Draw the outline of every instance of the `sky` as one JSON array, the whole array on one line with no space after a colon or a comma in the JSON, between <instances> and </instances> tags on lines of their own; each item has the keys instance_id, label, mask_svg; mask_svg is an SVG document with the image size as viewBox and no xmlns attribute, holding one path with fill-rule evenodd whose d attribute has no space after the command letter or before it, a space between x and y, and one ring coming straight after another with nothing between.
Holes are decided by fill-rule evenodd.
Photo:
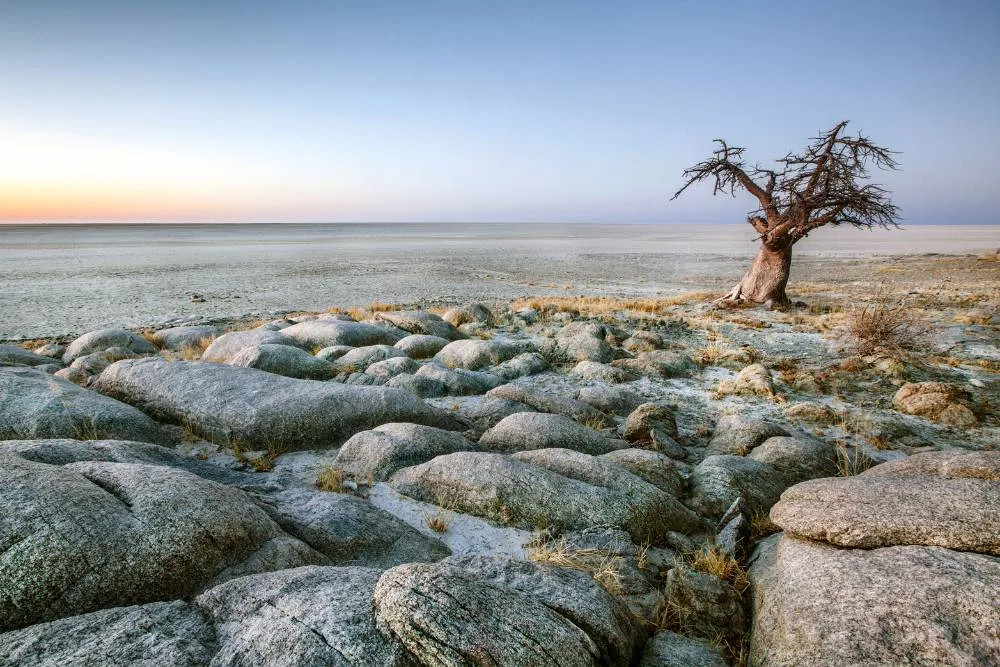
<instances>
[{"instance_id":1,"label":"sky","mask_svg":"<svg viewBox=\"0 0 1000 667\"><path fill-rule=\"evenodd\" d=\"M892 191L907 223L1000 223L996 160L1000 150L1000 1L777 1L455 2L443 1L207 2L0 0L0 221L180 221L740 222L753 203L744 197L713 197L707 184L670 203L684 168L708 155L717 136L747 147L750 159L766 162L801 147L809 137L841 120L901 153L902 172L876 174Z\"/></svg>"}]
</instances>

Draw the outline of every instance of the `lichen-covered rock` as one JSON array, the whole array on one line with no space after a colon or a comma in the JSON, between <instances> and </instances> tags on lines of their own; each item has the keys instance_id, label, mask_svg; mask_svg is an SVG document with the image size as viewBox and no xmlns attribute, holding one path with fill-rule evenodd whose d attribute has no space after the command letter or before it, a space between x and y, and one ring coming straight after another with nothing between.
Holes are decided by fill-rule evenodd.
<instances>
[{"instance_id":1,"label":"lichen-covered rock","mask_svg":"<svg viewBox=\"0 0 1000 667\"><path fill-rule=\"evenodd\" d=\"M615 358L615 352L607 340L609 332L605 326L596 322L571 322L560 329L556 334L553 341L556 351L567 358L577 362L585 360L606 363Z\"/></svg>"},{"instance_id":2,"label":"lichen-covered rock","mask_svg":"<svg viewBox=\"0 0 1000 667\"><path fill-rule=\"evenodd\" d=\"M237 367L253 368L288 377L303 379L325 380L330 379L336 374L336 367L333 363L313 356L304 350L287 345L273 344L264 344L244 348L230 357L226 363Z\"/></svg>"},{"instance_id":3,"label":"lichen-covered rock","mask_svg":"<svg viewBox=\"0 0 1000 667\"><path fill-rule=\"evenodd\" d=\"M668 630L660 630L647 642L638 667L729 667L727 663L719 649L708 641L678 634Z\"/></svg>"},{"instance_id":4,"label":"lichen-covered rock","mask_svg":"<svg viewBox=\"0 0 1000 667\"><path fill-rule=\"evenodd\" d=\"M447 345L450 341L443 337L420 334L412 334L397 342L394 346L412 358L417 359L431 358Z\"/></svg>"},{"instance_id":5,"label":"lichen-covered rock","mask_svg":"<svg viewBox=\"0 0 1000 667\"><path fill-rule=\"evenodd\" d=\"M324 347L315 353L315 357L328 361L335 361L356 348L348 345L334 345L332 346Z\"/></svg>"},{"instance_id":6,"label":"lichen-covered rock","mask_svg":"<svg viewBox=\"0 0 1000 667\"><path fill-rule=\"evenodd\" d=\"M373 363L364 370L366 374L381 380L386 381L398 375L405 374L412 374L419 370L419 366L417 362L408 357L394 357Z\"/></svg>"},{"instance_id":7,"label":"lichen-covered rock","mask_svg":"<svg viewBox=\"0 0 1000 667\"><path fill-rule=\"evenodd\" d=\"M569 373L586 380L597 380L609 383L623 383L637 380L640 375L625 368L620 368L608 364L592 361L585 360L579 362Z\"/></svg>"},{"instance_id":8,"label":"lichen-covered rock","mask_svg":"<svg viewBox=\"0 0 1000 667\"><path fill-rule=\"evenodd\" d=\"M425 311L387 311L374 314L374 320L388 322L398 328L411 334L420 334L437 336L452 341L466 338L455 326L433 313Z\"/></svg>"},{"instance_id":9,"label":"lichen-covered rock","mask_svg":"<svg viewBox=\"0 0 1000 667\"><path fill-rule=\"evenodd\" d=\"M872 548L896 545L916 545L939 546L958 550L1000 555L1000 482L975 478L956 477L942 478L930 475L904 476L863 474L855 477L818 479L798 484L786 490L771 511L772 520L789 533L848 548Z\"/></svg>"},{"instance_id":10,"label":"lichen-covered rock","mask_svg":"<svg viewBox=\"0 0 1000 667\"><path fill-rule=\"evenodd\" d=\"M281 333L298 341L305 346L324 348L339 345L348 345L354 347L359 347L382 344L393 345L407 334L401 330L391 326L380 326L358 322L324 318L299 323L282 330Z\"/></svg>"},{"instance_id":11,"label":"lichen-covered rock","mask_svg":"<svg viewBox=\"0 0 1000 667\"><path fill-rule=\"evenodd\" d=\"M699 637L712 638L742 635L745 619L740 593L719 577L681 565L670 570L667 576L666 594L677 623L689 633Z\"/></svg>"},{"instance_id":12,"label":"lichen-covered rock","mask_svg":"<svg viewBox=\"0 0 1000 667\"><path fill-rule=\"evenodd\" d=\"M408 423L389 423L355 434L341 448L333 464L351 478L358 480L385 481L398 470L425 462L437 456L462 451L478 450L480 446L469 441L460 434L432 427Z\"/></svg>"},{"instance_id":13,"label":"lichen-covered rock","mask_svg":"<svg viewBox=\"0 0 1000 667\"><path fill-rule=\"evenodd\" d=\"M863 474L867 477L882 476L911 477L928 476L942 479L963 478L979 479L989 481L1000 482L1000 453L993 451L967 452L959 450L924 452L881 464L868 470Z\"/></svg>"},{"instance_id":14,"label":"lichen-covered rock","mask_svg":"<svg viewBox=\"0 0 1000 667\"><path fill-rule=\"evenodd\" d=\"M198 325L194 326L181 326L164 329L152 333L152 340L163 349L178 351L188 348L200 348L203 341L213 339L219 332L218 326L210 325Z\"/></svg>"},{"instance_id":15,"label":"lichen-covered rock","mask_svg":"<svg viewBox=\"0 0 1000 667\"><path fill-rule=\"evenodd\" d=\"M392 388L346 386L336 383L293 379L254 369L194 362L168 362L160 358L118 361L103 372L95 385L97 391L129 402L161 420L185 425L209 441L224 443L233 441L249 449L275 449L279 451L335 447L355 433L384 423L406 421L458 430L465 425L446 412L427 405L413 394Z\"/></svg>"},{"instance_id":16,"label":"lichen-covered rock","mask_svg":"<svg viewBox=\"0 0 1000 667\"><path fill-rule=\"evenodd\" d=\"M576 587L594 592L598 584L577 577L565 590L557 591L560 607L545 599L549 596L524 591L484 578L477 572L446 564L423 565L415 564L396 567L382 575L375 590L374 605L380 628L399 640L422 664L435 665L492 664L498 665L577 666L604 664L627 664L629 656L607 655L607 648L598 645L581 626L584 622L575 622L565 614L593 613L583 601L571 602ZM614 602L608 599L603 606L611 606Z\"/></svg>"},{"instance_id":17,"label":"lichen-covered rock","mask_svg":"<svg viewBox=\"0 0 1000 667\"><path fill-rule=\"evenodd\" d=\"M448 387L445 383L438 379L414 374L408 374L402 373L391 378L386 382L386 386L394 388L402 389L422 398L430 398L443 396L448 393Z\"/></svg>"},{"instance_id":18,"label":"lichen-covered rock","mask_svg":"<svg viewBox=\"0 0 1000 667\"><path fill-rule=\"evenodd\" d=\"M260 496L259 503L283 529L328 557L331 564L386 568L409 562L432 562L450 555L450 550L438 540L424 535L399 519L363 499L347 494L326 492L301 488L291 488L280 492Z\"/></svg>"},{"instance_id":19,"label":"lichen-covered rock","mask_svg":"<svg viewBox=\"0 0 1000 667\"><path fill-rule=\"evenodd\" d=\"M169 440L154 421L134 407L84 389L68 380L51 376L32 368L0 367L0 440L14 439L63 438L89 439L114 438L161 443L165 443Z\"/></svg>"},{"instance_id":20,"label":"lichen-covered rock","mask_svg":"<svg viewBox=\"0 0 1000 667\"><path fill-rule=\"evenodd\" d=\"M974 426L978 423L975 415L968 406L969 394L961 385L936 382L905 383L893 397L893 406L902 413L920 416L952 426L966 428Z\"/></svg>"},{"instance_id":21,"label":"lichen-covered rock","mask_svg":"<svg viewBox=\"0 0 1000 667\"><path fill-rule=\"evenodd\" d=\"M636 542L661 542L673 527L663 521L661 495L651 494L644 497L650 501L641 505L629 505L630 496L620 490L597 486L566 477L546 469L499 454L472 452L461 452L437 457L426 463L399 470L388 483L399 492L425 502L443 502L456 511L478 516L503 524L529 529L580 530L594 526L609 525L620 527L630 533ZM686 522L680 529L688 529Z\"/></svg>"},{"instance_id":22,"label":"lichen-covered rock","mask_svg":"<svg viewBox=\"0 0 1000 667\"><path fill-rule=\"evenodd\" d=\"M613 426L614 422L612 418L601 411L578 399L546 393L518 384L506 384L490 390L487 394L487 398L495 398L513 401L529 406L541 412L551 413L565 416L581 423Z\"/></svg>"},{"instance_id":23,"label":"lichen-covered rock","mask_svg":"<svg viewBox=\"0 0 1000 667\"><path fill-rule=\"evenodd\" d=\"M6 364L30 366L36 366L46 364L57 364L61 366L62 362L58 359L29 351L19 346L14 345L0 344L0 364Z\"/></svg>"},{"instance_id":24,"label":"lichen-covered rock","mask_svg":"<svg viewBox=\"0 0 1000 667\"><path fill-rule=\"evenodd\" d=\"M870 550L842 549L781 534L764 541L758 548L750 570L754 609L749 661L753 665L896 665L900 664L983 665L1000 662L1000 607L996 604L1000 581L1000 558L931 547L901 546Z\"/></svg>"},{"instance_id":25,"label":"lichen-covered rock","mask_svg":"<svg viewBox=\"0 0 1000 667\"><path fill-rule=\"evenodd\" d=\"M489 373L478 371L472 371L461 368L450 369L435 363L429 363L420 367L415 375L420 378L424 378L440 382L445 388L448 395L462 396L482 394L504 383L503 379Z\"/></svg>"},{"instance_id":26,"label":"lichen-covered rock","mask_svg":"<svg viewBox=\"0 0 1000 667\"><path fill-rule=\"evenodd\" d=\"M404 351L390 345L379 344L354 348L341 355L336 361L339 368L344 369L349 367L359 370L363 370L375 362L398 357L408 357Z\"/></svg>"},{"instance_id":27,"label":"lichen-covered rock","mask_svg":"<svg viewBox=\"0 0 1000 667\"><path fill-rule=\"evenodd\" d=\"M490 368L491 373L506 380L512 380L521 377L538 374L548 369L549 365L543 357L538 352L524 352L502 363Z\"/></svg>"},{"instance_id":28,"label":"lichen-covered rock","mask_svg":"<svg viewBox=\"0 0 1000 667\"><path fill-rule=\"evenodd\" d=\"M631 443L640 444L652 444L656 440L654 432L658 430L663 432L675 441L678 437L678 432L675 413L677 406L664 402L648 402L638 406L627 416L624 427L623 438Z\"/></svg>"},{"instance_id":29,"label":"lichen-covered rock","mask_svg":"<svg viewBox=\"0 0 1000 667\"><path fill-rule=\"evenodd\" d=\"M791 435L783 428L768 421L750 418L737 414L721 416L716 425L713 436L706 449L707 455L724 454L743 456L749 453L752 449L771 437Z\"/></svg>"},{"instance_id":30,"label":"lichen-covered rock","mask_svg":"<svg viewBox=\"0 0 1000 667\"><path fill-rule=\"evenodd\" d=\"M770 396L774 394L774 387L773 380L770 370L760 363L754 363L744 368L738 373L736 378L724 387L728 393L751 395Z\"/></svg>"},{"instance_id":31,"label":"lichen-covered rock","mask_svg":"<svg viewBox=\"0 0 1000 667\"><path fill-rule=\"evenodd\" d=\"M30 461L11 454L0 454L0 468L5 483L0 486L0 543L6 546L0 562L0 631L99 609L188 596L210 583L245 573L324 561L323 556L284 532L241 491L212 482L180 470L150 465L79 461L62 467Z\"/></svg>"},{"instance_id":32,"label":"lichen-covered rock","mask_svg":"<svg viewBox=\"0 0 1000 667\"><path fill-rule=\"evenodd\" d=\"M829 407L821 403L808 401L794 404L785 409L784 413L787 419L827 425L835 423L839 418L836 412Z\"/></svg>"},{"instance_id":33,"label":"lichen-covered rock","mask_svg":"<svg viewBox=\"0 0 1000 667\"><path fill-rule=\"evenodd\" d=\"M770 465L739 456L723 455L713 455L705 458L693 471L691 483L693 489L691 507L705 516L717 519L741 496L752 515L766 514L777 501L786 487L780 472Z\"/></svg>"},{"instance_id":34,"label":"lichen-covered rock","mask_svg":"<svg viewBox=\"0 0 1000 667\"><path fill-rule=\"evenodd\" d=\"M158 350L154 345L136 333L121 329L108 328L89 332L76 339L68 345L63 355L63 362L68 364L80 356L114 347L121 347L138 354L156 354Z\"/></svg>"},{"instance_id":35,"label":"lichen-covered rock","mask_svg":"<svg viewBox=\"0 0 1000 667\"><path fill-rule=\"evenodd\" d=\"M689 377L696 372L697 367L691 357L681 352L666 350L653 350L639 353L635 359L623 359L613 362L614 366L627 369L641 374L669 378L676 378Z\"/></svg>"},{"instance_id":36,"label":"lichen-covered rock","mask_svg":"<svg viewBox=\"0 0 1000 667\"><path fill-rule=\"evenodd\" d=\"M201 360L225 363L245 348L268 344L273 345L283 345L302 348L306 347L296 340L276 331L264 329L254 329L252 330L225 333L212 341L202 354Z\"/></svg>"},{"instance_id":37,"label":"lichen-covered rock","mask_svg":"<svg viewBox=\"0 0 1000 667\"><path fill-rule=\"evenodd\" d=\"M381 572L375 569L356 567L302 567L237 579L218 586L200 595L195 601L210 617L217 627L219 651L212 664L248 667L260 665L362 665L376 667L401 667L409 663L398 643L387 638L376 627L372 597Z\"/></svg>"},{"instance_id":38,"label":"lichen-covered rock","mask_svg":"<svg viewBox=\"0 0 1000 667\"><path fill-rule=\"evenodd\" d=\"M494 326L494 315L485 305L478 303L474 303L463 306L451 308L442 315L442 319L456 327L470 323L475 323L490 327Z\"/></svg>"},{"instance_id":39,"label":"lichen-covered rock","mask_svg":"<svg viewBox=\"0 0 1000 667\"><path fill-rule=\"evenodd\" d=\"M47 343L31 350L34 354L58 360L61 360L62 356L65 352L66 346L58 343Z\"/></svg>"},{"instance_id":40,"label":"lichen-covered rock","mask_svg":"<svg viewBox=\"0 0 1000 667\"><path fill-rule=\"evenodd\" d=\"M155 665L159 667L198 667L209 663L215 652L215 631L199 610L180 600L106 609L39 624L0 634L0 664L11 667L104 667L108 665Z\"/></svg>"},{"instance_id":41,"label":"lichen-covered rock","mask_svg":"<svg viewBox=\"0 0 1000 667\"><path fill-rule=\"evenodd\" d=\"M613 462L632 473L675 497L679 497L683 488L683 480L673 460L662 453L645 449L634 448L618 449L598 457Z\"/></svg>"},{"instance_id":42,"label":"lichen-covered rock","mask_svg":"<svg viewBox=\"0 0 1000 667\"><path fill-rule=\"evenodd\" d=\"M583 425L565 416L544 413L520 412L506 417L482 435L479 442L482 447L490 451L509 453L533 449L558 448L571 449L593 455L603 454L623 447L625 443L609 438L600 432Z\"/></svg>"},{"instance_id":43,"label":"lichen-covered rock","mask_svg":"<svg viewBox=\"0 0 1000 667\"><path fill-rule=\"evenodd\" d=\"M665 343L663 337L659 333L641 330L637 330L622 343L623 348L632 353L637 354L646 351L654 350L663 348Z\"/></svg>"},{"instance_id":44,"label":"lichen-covered rock","mask_svg":"<svg viewBox=\"0 0 1000 667\"><path fill-rule=\"evenodd\" d=\"M477 370L502 363L525 351L520 345L498 340L456 340L440 350L434 357L435 361L448 368L455 369Z\"/></svg>"},{"instance_id":45,"label":"lichen-covered rock","mask_svg":"<svg viewBox=\"0 0 1000 667\"><path fill-rule=\"evenodd\" d=\"M827 443L811 438L796 438L780 436L767 439L751 451L747 458L770 465L778 471L784 484L788 486L811 479L838 475L837 451Z\"/></svg>"}]
</instances>

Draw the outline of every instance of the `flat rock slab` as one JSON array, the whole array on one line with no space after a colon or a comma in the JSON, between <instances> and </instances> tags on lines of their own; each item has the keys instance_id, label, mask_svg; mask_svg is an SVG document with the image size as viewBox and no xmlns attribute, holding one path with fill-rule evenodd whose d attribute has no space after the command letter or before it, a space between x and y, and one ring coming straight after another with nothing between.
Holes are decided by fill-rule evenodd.
<instances>
[{"instance_id":1,"label":"flat rock slab","mask_svg":"<svg viewBox=\"0 0 1000 667\"><path fill-rule=\"evenodd\" d=\"M595 526L612 525L626 530L636 542L660 542L667 532L676 528L665 521L664 505L657 501L666 494L644 494L641 504L629 505L637 498L622 491L579 481L538 466L498 454L471 452L460 452L437 457L426 463L401 470L390 479L389 484L402 494L506 525L529 529L581 530Z\"/></svg>"},{"instance_id":2,"label":"flat rock slab","mask_svg":"<svg viewBox=\"0 0 1000 667\"><path fill-rule=\"evenodd\" d=\"M818 479L801 483L786 490L771 511L771 520L790 533L843 547L872 548L896 545L923 545L1000 555L1000 482L970 478L954 478L944 479L927 476L897 477L886 475Z\"/></svg>"},{"instance_id":3,"label":"flat rock slab","mask_svg":"<svg viewBox=\"0 0 1000 667\"><path fill-rule=\"evenodd\" d=\"M754 617L749 659L750 665L987 665L1000 663L1000 607L997 603L997 592L1000 588L1000 559L934 547L903 546L864 550L846 550L785 535L772 537L760 545L750 572L753 589Z\"/></svg>"},{"instance_id":4,"label":"flat rock slab","mask_svg":"<svg viewBox=\"0 0 1000 667\"><path fill-rule=\"evenodd\" d=\"M55 377L34 369L11 367L0 369L0 440L14 439L61 438L90 439L110 438L165 443L169 439L151 418L134 407L83 388L67 380Z\"/></svg>"},{"instance_id":5,"label":"flat rock slab","mask_svg":"<svg viewBox=\"0 0 1000 667\"><path fill-rule=\"evenodd\" d=\"M382 571L358 567L301 567L267 574L240 578L213 588L196 598L196 602L214 621L218 635L219 651L212 665L312 665L398 667L406 664L401 646L377 631L371 596Z\"/></svg>"},{"instance_id":6,"label":"flat rock slab","mask_svg":"<svg viewBox=\"0 0 1000 667\"><path fill-rule=\"evenodd\" d=\"M571 449L593 455L604 454L627 446L623 441L610 438L600 432L579 423L568 417L554 414L529 412L519 412L506 417L482 435L478 443L486 450L507 453L535 449L560 448Z\"/></svg>"},{"instance_id":7,"label":"flat rock slab","mask_svg":"<svg viewBox=\"0 0 1000 667\"><path fill-rule=\"evenodd\" d=\"M341 447L334 464L352 479L363 481L385 481L400 469L425 462L437 456L462 451L476 451L480 447L457 433L436 428L408 423L389 423L354 435Z\"/></svg>"},{"instance_id":8,"label":"flat rock slab","mask_svg":"<svg viewBox=\"0 0 1000 667\"><path fill-rule=\"evenodd\" d=\"M84 461L61 466L32 462L11 454L0 454L0 472L4 481L0 488L0 542L5 548L0 558L0 631L104 608L184 597L217 580L251 572L325 561L324 557L283 531L241 491L205 480L185 471L157 466Z\"/></svg>"},{"instance_id":9,"label":"flat rock slab","mask_svg":"<svg viewBox=\"0 0 1000 667\"><path fill-rule=\"evenodd\" d=\"M338 383L293 379L258 370L211 363L170 362L160 359L118 361L103 372L94 386L98 391L130 403L161 420L186 425L202 437L217 443L236 442L250 449L274 449L280 451L329 448L338 445L355 433L388 422L412 422L456 430L465 425L447 412L432 407L406 391L382 387L346 386Z\"/></svg>"},{"instance_id":10,"label":"flat rock slab","mask_svg":"<svg viewBox=\"0 0 1000 667\"><path fill-rule=\"evenodd\" d=\"M208 664L215 653L215 631L199 610L180 600L170 601L107 609L39 624L0 634L0 664L12 667L104 667L108 665L155 665L159 667L197 667Z\"/></svg>"},{"instance_id":11,"label":"flat rock slab","mask_svg":"<svg viewBox=\"0 0 1000 667\"><path fill-rule=\"evenodd\" d=\"M977 479L988 481L1000 482L1000 452L992 451L971 452L957 451L937 451L920 453L873 467L864 473L865 477L882 476L908 477L913 476L928 476L942 479L963 478Z\"/></svg>"}]
</instances>

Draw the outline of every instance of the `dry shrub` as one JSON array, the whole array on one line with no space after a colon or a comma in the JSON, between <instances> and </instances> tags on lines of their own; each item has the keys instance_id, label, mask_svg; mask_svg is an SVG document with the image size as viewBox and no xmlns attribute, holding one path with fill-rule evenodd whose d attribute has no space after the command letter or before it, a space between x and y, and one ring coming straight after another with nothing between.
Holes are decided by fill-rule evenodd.
<instances>
[{"instance_id":1,"label":"dry shrub","mask_svg":"<svg viewBox=\"0 0 1000 667\"><path fill-rule=\"evenodd\" d=\"M344 484L344 475L341 469L330 466L326 466L320 472L317 477L315 484L320 490L329 492L346 493L350 491Z\"/></svg>"},{"instance_id":2,"label":"dry shrub","mask_svg":"<svg viewBox=\"0 0 1000 667\"><path fill-rule=\"evenodd\" d=\"M159 350L162 349L162 343L153 331L144 331L140 332L140 336Z\"/></svg>"},{"instance_id":3,"label":"dry shrub","mask_svg":"<svg viewBox=\"0 0 1000 667\"><path fill-rule=\"evenodd\" d=\"M437 533L443 533L448 531L450 524L450 519L444 514L444 510L439 510L437 513L426 518L426 525L433 531Z\"/></svg>"},{"instance_id":4,"label":"dry shrub","mask_svg":"<svg viewBox=\"0 0 1000 667\"><path fill-rule=\"evenodd\" d=\"M550 541L536 540L530 547L529 559L532 561L585 572L613 595L621 595L623 591L621 568L623 559L620 555L597 549L571 549L563 537L558 540Z\"/></svg>"},{"instance_id":5,"label":"dry shrub","mask_svg":"<svg viewBox=\"0 0 1000 667\"><path fill-rule=\"evenodd\" d=\"M853 310L847 316L847 342L850 350L861 357L878 353L897 355L918 351L926 346L930 327L923 317L902 302L892 304L880 290L876 295L874 302Z\"/></svg>"},{"instance_id":6,"label":"dry shrub","mask_svg":"<svg viewBox=\"0 0 1000 667\"><path fill-rule=\"evenodd\" d=\"M837 441L836 447L838 472L840 476L845 477L857 475L870 468L873 464L872 460L860 450L858 446L850 447L843 441Z\"/></svg>"},{"instance_id":7,"label":"dry shrub","mask_svg":"<svg viewBox=\"0 0 1000 667\"><path fill-rule=\"evenodd\" d=\"M533 308L541 313L568 312L577 312L584 316L594 317L628 311L657 315L665 315L668 307L711 300L713 293L700 291L692 291L670 297L651 299L626 299L611 297L592 296L564 297L539 297L517 300L510 307L515 311L525 308Z\"/></svg>"},{"instance_id":8,"label":"dry shrub","mask_svg":"<svg viewBox=\"0 0 1000 667\"><path fill-rule=\"evenodd\" d=\"M706 547L694 552L690 557L690 565L694 570L712 575L727 582L736 590L741 593L750 585L747 572L736 559L715 547Z\"/></svg>"}]
</instances>

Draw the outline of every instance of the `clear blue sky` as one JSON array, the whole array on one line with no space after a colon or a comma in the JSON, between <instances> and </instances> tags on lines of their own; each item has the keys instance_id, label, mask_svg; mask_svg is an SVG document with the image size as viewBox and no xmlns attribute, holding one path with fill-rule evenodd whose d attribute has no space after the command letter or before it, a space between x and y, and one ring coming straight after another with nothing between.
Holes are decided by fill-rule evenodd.
<instances>
[{"instance_id":1,"label":"clear blue sky","mask_svg":"<svg viewBox=\"0 0 1000 667\"><path fill-rule=\"evenodd\" d=\"M801 146L804 139L844 118L879 142L901 151L902 172L885 176L908 223L1000 223L1000 190L995 163L1000 152L1000 1L972 2L666 2L377 2L200 2L0 1L0 218L200 219L204 220L742 222L748 199L711 198L707 185L669 204L683 168L707 155L717 135L748 147L751 158L769 160Z\"/></svg>"}]
</instances>

